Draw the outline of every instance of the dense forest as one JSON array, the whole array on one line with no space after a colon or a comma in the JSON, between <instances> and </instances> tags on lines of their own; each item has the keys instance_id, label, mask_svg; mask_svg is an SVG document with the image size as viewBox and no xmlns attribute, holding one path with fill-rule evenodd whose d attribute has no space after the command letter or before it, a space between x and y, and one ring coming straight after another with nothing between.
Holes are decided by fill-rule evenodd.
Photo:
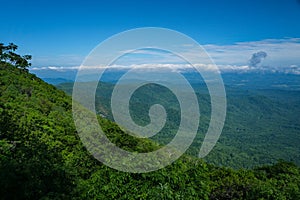
<instances>
[{"instance_id":1,"label":"dense forest","mask_svg":"<svg viewBox=\"0 0 300 200\"><path fill-rule=\"evenodd\" d=\"M299 144L300 138L299 132L300 128L300 120L298 116L300 112L300 94L298 90L263 89L259 89L252 87L246 89L233 87L232 85L226 85L227 95L227 114L224 128L218 143L210 154L203 159L208 162L220 166L224 166L237 169L242 168L251 168L268 164L272 164L281 159L294 162L300 166L300 148ZM161 144L169 143L176 133L178 129L180 121L180 107L175 95L171 91L166 88L156 84L146 84L135 91L130 100L130 109L132 118L137 124L144 125L150 123L148 113L151 106L155 104L161 104L166 109L167 115L166 123L163 129L151 139ZM201 113L198 133L193 143L187 153L192 156L197 156L204 136L207 130L210 117L210 97L206 88L205 84L201 84L194 81L193 86L198 98ZM96 94L96 109L100 115L110 120L113 120L110 102L112 92L114 88L114 83L110 82L99 82ZM72 94L73 83L64 83L56 86L70 95ZM92 84L92 82L86 82L80 84Z\"/></svg>"},{"instance_id":2,"label":"dense forest","mask_svg":"<svg viewBox=\"0 0 300 200\"><path fill-rule=\"evenodd\" d=\"M266 165L250 169L237 169L215 166L193 156L185 155L167 167L150 173L126 173L109 168L92 157L82 144L76 131L72 116L71 97L55 87L46 83L28 71L30 56L21 57L14 53L17 47L1 44L0 77L0 199L7 199L279 199L300 199L300 169L296 164L282 160L272 165ZM120 147L133 151L152 151L160 146L157 142L145 139L138 139L126 134L113 122L99 116L99 120L108 138Z\"/></svg>"}]
</instances>

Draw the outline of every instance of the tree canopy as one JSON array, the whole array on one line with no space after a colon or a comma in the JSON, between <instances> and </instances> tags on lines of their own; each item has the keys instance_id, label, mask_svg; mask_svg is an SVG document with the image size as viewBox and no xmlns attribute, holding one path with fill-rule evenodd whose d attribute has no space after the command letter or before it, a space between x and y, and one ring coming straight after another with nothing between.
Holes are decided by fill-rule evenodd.
<instances>
[{"instance_id":1,"label":"tree canopy","mask_svg":"<svg viewBox=\"0 0 300 200\"><path fill-rule=\"evenodd\" d=\"M27 71L27 68L32 65L31 64L29 61L33 58L32 57L31 55L24 55L22 56L16 53L16 51L18 48L18 46L13 43L9 43L8 45L4 45L3 43L0 43L0 62L3 63L9 63L15 66L16 67Z\"/></svg>"},{"instance_id":2,"label":"tree canopy","mask_svg":"<svg viewBox=\"0 0 300 200\"><path fill-rule=\"evenodd\" d=\"M274 165L248 170L244 169L238 170L206 164L203 160L184 155L174 163L162 169L147 173L129 173L117 171L102 164L93 158L82 144L77 134L72 115L71 97L53 86L46 83L34 75L23 71L23 67L16 67L16 63L9 61L5 62L1 57L0 69L0 199L121 199L279 199L300 199L300 168L292 163L281 161ZM113 122L99 117L99 121L108 138L119 147L129 151L146 152L152 151L158 147L152 140L136 138L125 133ZM12 44L6 52L16 48ZM2 55L4 51L1 47Z\"/></svg>"}]
</instances>

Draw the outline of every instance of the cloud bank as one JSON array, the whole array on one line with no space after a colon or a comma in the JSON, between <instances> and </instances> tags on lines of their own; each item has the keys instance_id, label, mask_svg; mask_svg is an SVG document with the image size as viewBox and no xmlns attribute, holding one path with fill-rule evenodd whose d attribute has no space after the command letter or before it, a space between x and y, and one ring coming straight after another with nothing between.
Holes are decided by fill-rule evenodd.
<instances>
[{"instance_id":1,"label":"cloud bank","mask_svg":"<svg viewBox=\"0 0 300 200\"><path fill-rule=\"evenodd\" d=\"M252 72L262 72L300 74L300 38L286 38L282 39L268 39L259 41L241 42L228 45L223 45L209 44L203 45L203 47L214 62L219 68L221 72L237 72L241 73ZM182 62L182 60L171 53L159 51L154 51L140 50L124 57L121 62L117 62L112 64L113 69L122 69L135 67L146 70L169 68L175 71L180 71L192 68L193 67L186 62ZM31 68L32 71L43 70L53 70L57 71L78 70L80 66L80 62L78 65L71 66L54 66L36 67ZM182 57L188 55L190 58L202 56L204 55L198 55L191 45L185 44L180 47ZM204 70L214 70L214 68L211 64L203 62L196 65ZM103 69L107 67L104 66L85 66L92 70L99 68Z\"/></svg>"}]
</instances>

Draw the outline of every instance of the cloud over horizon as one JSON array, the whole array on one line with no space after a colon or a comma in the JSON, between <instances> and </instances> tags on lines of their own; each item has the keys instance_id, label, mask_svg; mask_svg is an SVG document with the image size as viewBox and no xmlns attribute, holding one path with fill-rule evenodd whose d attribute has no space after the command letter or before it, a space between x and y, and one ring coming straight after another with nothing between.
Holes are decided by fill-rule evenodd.
<instances>
[{"instance_id":1,"label":"cloud over horizon","mask_svg":"<svg viewBox=\"0 0 300 200\"><path fill-rule=\"evenodd\" d=\"M210 44L202 45L208 54L219 68L221 72L249 72L253 71L276 72L300 74L300 38L286 38L282 39L269 39L258 41L240 42L229 45L220 45ZM139 50L130 55L125 56L126 59L124 59L120 62L113 63L115 68L133 67L133 66L145 69L162 68L168 67L178 71L191 67L185 62L183 62L171 53L162 53L162 51L151 51ZM78 70L81 64L71 66L62 64L65 62L61 64L49 66L44 64L43 67L32 67L31 71L44 70L54 70L58 71L73 70ZM187 56L190 58L199 57L193 49L193 46L186 44L180 47L182 57ZM204 63L206 62L197 64L207 71L212 69L211 63Z\"/></svg>"}]
</instances>

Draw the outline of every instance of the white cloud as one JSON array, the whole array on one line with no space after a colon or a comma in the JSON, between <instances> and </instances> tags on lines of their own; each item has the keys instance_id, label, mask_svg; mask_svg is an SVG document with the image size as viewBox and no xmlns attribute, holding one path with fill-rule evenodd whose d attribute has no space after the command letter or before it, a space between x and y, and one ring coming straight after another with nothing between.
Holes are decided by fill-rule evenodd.
<instances>
[{"instance_id":1,"label":"white cloud","mask_svg":"<svg viewBox=\"0 0 300 200\"><path fill-rule=\"evenodd\" d=\"M48 67L42 66L44 67L32 67L29 69L33 71L48 70L63 71L73 70L77 70L81 67L79 66L71 66L67 67L63 66L46 66Z\"/></svg>"},{"instance_id":2,"label":"white cloud","mask_svg":"<svg viewBox=\"0 0 300 200\"><path fill-rule=\"evenodd\" d=\"M300 38L286 38L282 39L268 39L259 41L239 42L229 45L221 45L209 44L203 45L203 47L222 72L236 71L243 72L247 72L255 70L300 74ZM131 53L113 63L111 67L116 69L121 68L133 68L131 67L150 70L156 69L169 68L175 71L179 71L192 67L187 62L169 52L142 49L134 51L129 50L125 53L131 52ZM180 54L184 57L188 57L189 59L198 58L203 58L203 62L195 65L204 70L212 71L216 70L215 66L209 60L205 54L199 55L198 51L195 51L194 45L187 44L183 44L180 49ZM257 68L249 67L249 60L253 54L260 51L267 52L267 56L261 64ZM47 67L35 67L30 70L40 70L47 69L59 71L70 70L75 70L80 69L78 65L62 65L66 67L51 66ZM85 66L85 69L89 69L93 70L98 69L106 69L106 66ZM72 61L80 61L79 57L70 57ZM63 58L68 59L68 56Z\"/></svg>"},{"instance_id":3,"label":"white cloud","mask_svg":"<svg viewBox=\"0 0 300 200\"><path fill-rule=\"evenodd\" d=\"M158 64L154 63L150 63L148 64L143 64L121 65L116 65L116 64L109 66L83 66L61 67L56 66L42 67L36 67L29 69L33 71L48 70L61 71L76 70L80 70L78 69L89 71L97 70L112 69L120 70L122 69L126 70L135 68L134 69L147 71L152 70L150 71L161 70L167 70L172 71L181 72L188 69L195 69L194 67L200 68L201 70L206 71L213 71L218 72L218 70L225 71L246 70L250 68L247 66L227 65L223 65L217 66L213 64L196 64L193 66L190 64L180 64L168 63Z\"/></svg>"},{"instance_id":4,"label":"white cloud","mask_svg":"<svg viewBox=\"0 0 300 200\"><path fill-rule=\"evenodd\" d=\"M203 46L210 55L216 64L221 65L227 64L236 65L243 65L247 64L253 53L260 51L267 52L268 55L264 62L264 65L280 67L285 67L296 63L300 63L300 38L287 38L285 39L268 39L260 41L242 42L237 43L230 45L215 45L211 44Z\"/></svg>"}]
</instances>

